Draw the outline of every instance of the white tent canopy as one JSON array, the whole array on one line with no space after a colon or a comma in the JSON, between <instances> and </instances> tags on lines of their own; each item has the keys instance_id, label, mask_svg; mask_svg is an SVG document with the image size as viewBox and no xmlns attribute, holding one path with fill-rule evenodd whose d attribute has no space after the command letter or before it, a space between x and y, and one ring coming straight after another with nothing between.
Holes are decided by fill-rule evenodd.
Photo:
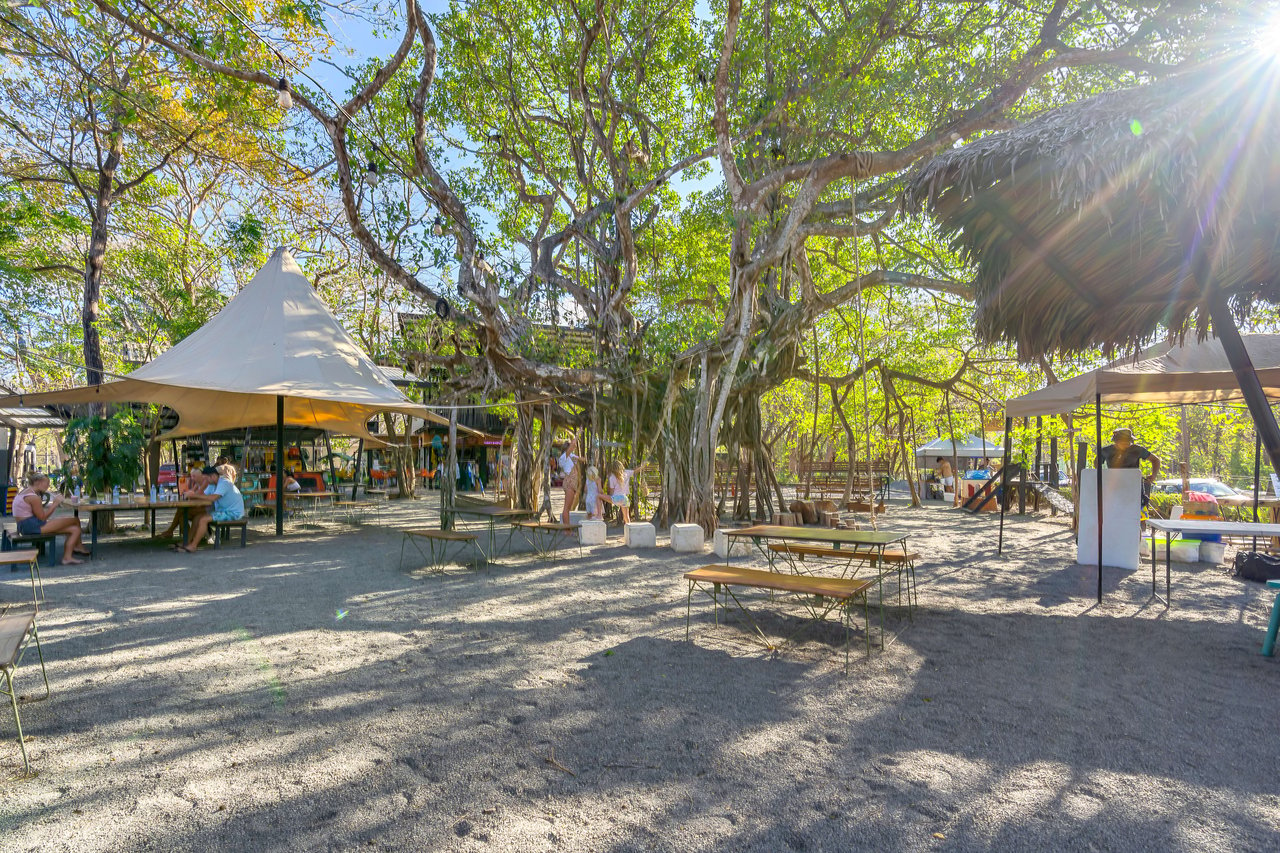
<instances>
[{"instance_id":1,"label":"white tent canopy","mask_svg":"<svg viewBox=\"0 0 1280 853\"><path fill-rule=\"evenodd\" d=\"M962 459L998 457L1002 451L1001 444L972 435L956 438L954 445L950 438L940 437L916 449L915 454L918 466L926 467L939 457L949 460L954 456Z\"/></svg>"},{"instance_id":2,"label":"white tent canopy","mask_svg":"<svg viewBox=\"0 0 1280 853\"><path fill-rule=\"evenodd\" d=\"M1010 418L1070 413L1086 405L1094 405L1099 393L1102 403L1141 403L1182 404L1218 402L1243 399L1236 376L1231 369L1221 344L1216 338L1198 342L1166 343L1149 348L1135 360L1121 360L1061 382L1007 401L1005 415ZM1265 393L1272 398L1280 398L1280 335L1250 334L1242 337Z\"/></svg>"},{"instance_id":3,"label":"white tent canopy","mask_svg":"<svg viewBox=\"0 0 1280 853\"><path fill-rule=\"evenodd\" d=\"M284 398L284 424L311 427L383 442L368 432L366 423L380 412L391 411L438 423L448 422L434 412L407 399L359 347L324 304L290 253L280 247L246 286L222 310L197 331L128 376L95 386L0 398L0 406L141 402L167 405L178 414L178 425L164 436L176 438L234 428L274 425L277 421L277 398Z\"/></svg>"}]
</instances>

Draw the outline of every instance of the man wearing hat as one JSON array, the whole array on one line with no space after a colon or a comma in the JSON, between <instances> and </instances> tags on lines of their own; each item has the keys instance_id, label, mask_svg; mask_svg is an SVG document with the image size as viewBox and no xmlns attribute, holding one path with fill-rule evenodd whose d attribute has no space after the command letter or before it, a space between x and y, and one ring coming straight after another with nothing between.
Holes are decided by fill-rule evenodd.
<instances>
[{"instance_id":1,"label":"man wearing hat","mask_svg":"<svg viewBox=\"0 0 1280 853\"><path fill-rule=\"evenodd\" d=\"M1125 428L1115 429L1112 435L1112 444L1101 448L1097 462L1100 467L1105 464L1108 468L1119 469L1126 468L1139 469L1141 461L1150 460L1152 472L1143 481L1143 505L1147 502L1150 484L1158 475L1161 468L1161 460L1146 448L1134 442L1132 430Z\"/></svg>"}]
</instances>

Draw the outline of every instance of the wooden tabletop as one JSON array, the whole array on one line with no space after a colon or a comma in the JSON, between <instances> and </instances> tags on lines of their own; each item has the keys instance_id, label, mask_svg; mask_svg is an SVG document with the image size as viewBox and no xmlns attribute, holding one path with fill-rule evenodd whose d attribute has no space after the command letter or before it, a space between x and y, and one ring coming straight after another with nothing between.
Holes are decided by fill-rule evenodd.
<instances>
[{"instance_id":1,"label":"wooden tabletop","mask_svg":"<svg viewBox=\"0 0 1280 853\"><path fill-rule=\"evenodd\" d=\"M564 524L553 522L514 521L512 526L527 529L531 529L562 532L569 532L577 529L579 525L573 524Z\"/></svg>"},{"instance_id":2,"label":"wooden tabletop","mask_svg":"<svg viewBox=\"0 0 1280 853\"><path fill-rule=\"evenodd\" d=\"M335 497L337 493L329 491L309 492L285 492L286 499L313 498L318 498Z\"/></svg>"},{"instance_id":3,"label":"wooden tabletop","mask_svg":"<svg viewBox=\"0 0 1280 853\"><path fill-rule=\"evenodd\" d=\"M476 534L457 531L447 531L436 529L420 529L416 530L407 530L403 531L406 536L420 536L426 538L451 541L471 541L477 538Z\"/></svg>"},{"instance_id":4,"label":"wooden tabletop","mask_svg":"<svg viewBox=\"0 0 1280 853\"><path fill-rule=\"evenodd\" d=\"M129 511L174 508L186 508L206 506L210 506L208 502L185 499L183 500L170 500L146 501L123 500L119 503L83 503L75 504L66 502L62 505L75 510L84 510L94 513L112 511Z\"/></svg>"},{"instance_id":5,"label":"wooden tabletop","mask_svg":"<svg viewBox=\"0 0 1280 853\"><path fill-rule=\"evenodd\" d=\"M861 531L769 525L757 525L739 529L721 528L727 537L740 537L756 539L787 539L797 541L823 542L841 545L866 545L881 546L904 542L909 534L903 532L887 531Z\"/></svg>"},{"instance_id":6,"label":"wooden tabletop","mask_svg":"<svg viewBox=\"0 0 1280 853\"><path fill-rule=\"evenodd\" d=\"M0 565L11 565L34 562L37 558L39 554L38 550L34 548L18 550L7 552L0 552Z\"/></svg>"},{"instance_id":7,"label":"wooden tabletop","mask_svg":"<svg viewBox=\"0 0 1280 853\"><path fill-rule=\"evenodd\" d=\"M535 514L533 510L514 509L492 506L457 506L447 511L453 514L484 518L491 518L498 519L527 517Z\"/></svg>"}]
</instances>

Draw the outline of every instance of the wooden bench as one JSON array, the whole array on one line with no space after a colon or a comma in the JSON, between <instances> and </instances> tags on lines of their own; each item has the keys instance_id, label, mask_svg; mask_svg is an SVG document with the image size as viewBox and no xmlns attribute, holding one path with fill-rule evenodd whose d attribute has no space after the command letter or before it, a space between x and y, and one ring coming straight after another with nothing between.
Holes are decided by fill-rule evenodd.
<instances>
[{"instance_id":1,"label":"wooden bench","mask_svg":"<svg viewBox=\"0 0 1280 853\"><path fill-rule=\"evenodd\" d=\"M840 549L821 546L790 543L770 543L769 550L773 553L799 557L802 562L806 556L819 557L844 561L845 570L854 562L867 562L875 571L876 580L880 581L888 572L896 572L898 576L898 594L900 607L903 577L905 571L908 612L913 612L918 596L915 580L914 565L920 557L919 553L900 550L887 550L882 553L876 550L856 549ZM879 593L883 604L883 588Z\"/></svg>"},{"instance_id":2,"label":"wooden bench","mask_svg":"<svg viewBox=\"0 0 1280 853\"><path fill-rule=\"evenodd\" d=\"M246 547L247 535L247 518L243 518L236 520L214 522L214 549L220 548L223 537L229 539L232 529L237 528L240 530L240 543L242 548Z\"/></svg>"},{"instance_id":3,"label":"wooden bench","mask_svg":"<svg viewBox=\"0 0 1280 853\"><path fill-rule=\"evenodd\" d=\"M10 537L10 541L16 546L23 544L30 544L37 552L39 556L46 556L46 545L48 546L47 555L47 565L51 567L55 566L57 539L58 533L41 534L18 534Z\"/></svg>"},{"instance_id":4,"label":"wooden bench","mask_svg":"<svg viewBox=\"0 0 1280 853\"><path fill-rule=\"evenodd\" d=\"M0 553L0 565L9 565L12 572L20 571L25 566L30 574L32 589L32 600L33 604L43 603L44 597L42 579L39 568L38 552L25 550L21 552L13 551Z\"/></svg>"},{"instance_id":5,"label":"wooden bench","mask_svg":"<svg viewBox=\"0 0 1280 853\"><path fill-rule=\"evenodd\" d=\"M37 608L32 608L0 610L0 694L8 696L15 724L16 733L24 763L24 775L31 774L19 712L19 702L44 700L50 696L50 689L39 640L36 622ZM33 640L35 644L45 685L45 695L34 700L27 697L19 697L14 681L19 664L27 647Z\"/></svg>"},{"instance_id":6,"label":"wooden bench","mask_svg":"<svg viewBox=\"0 0 1280 853\"><path fill-rule=\"evenodd\" d=\"M557 522L519 521L512 521L513 532L519 530L525 533L527 540L540 557L545 558L556 554L562 537L568 537L578 530L578 524L564 524ZM580 556L583 553L580 538L578 542Z\"/></svg>"},{"instance_id":7,"label":"wooden bench","mask_svg":"<svg viewBox=\"0 0 1280 853\"><path fill-rule=\"evenodd\" d=\"M685 573L683 577L689 582L686 621L686 640L689 640L691 600L694 589L711 585L718 623L721 587L725 587L725 592L743 612L759 635L765 636L747 609L728 588L738 586L816 597L817 607L810 609L811 618L783 642L788 642L811 624L821 620L833 609L839 609L845 632L845 666L847 672L850 635L850 612L852 601L862 598L864 614L867 656L870 656L871 644L867 592L873 584L872 580L819 577L785 574L720 564L713 564Z\"/></svg>"},{"instance_id":8,"label":"wooden bench","mask_svg":"<svg viewBox=\"0 0 1280 853\"><path fill-rule=\"evenodd\" d=\"M425 568L443 574L444 570L444 559L451 544L458 543L470 543L473 550L472 567L478 568L478 555L482 555L478 543L478 536L473 533L432 529L421 529L417 530L404 530L400 555L400 567L402 571L405 545L411 543L423 558L428 560ZM428 551L424 553L418 543L420 539L427 543Z\"/></svg>"}]
</instances>

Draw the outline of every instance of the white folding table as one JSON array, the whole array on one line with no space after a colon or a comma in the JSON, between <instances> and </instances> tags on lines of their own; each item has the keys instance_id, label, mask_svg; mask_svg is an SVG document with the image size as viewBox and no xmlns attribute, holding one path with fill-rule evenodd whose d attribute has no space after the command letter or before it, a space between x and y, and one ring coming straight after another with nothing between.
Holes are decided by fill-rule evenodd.
<instances>
[{"instance_id":1,"label":"white folding table","mask_svg":"<svg viewBox=\"0 0 1280 853\"><path fill-rule=\"evenodd\" d=\"M1171 540L1174 534L1192 533L1197 534L1263 538L1280 537L1280 524L1179 519L1149 519L1146 524L1151 532L1151 551L1153 596L1158 598L1156 582L1157 560L1155 546L1155 532L1159 530L1165 533L1166 595L1163 600L1167 608L1170 599L1171 553Z\"/></svg>"}]
</instances>

